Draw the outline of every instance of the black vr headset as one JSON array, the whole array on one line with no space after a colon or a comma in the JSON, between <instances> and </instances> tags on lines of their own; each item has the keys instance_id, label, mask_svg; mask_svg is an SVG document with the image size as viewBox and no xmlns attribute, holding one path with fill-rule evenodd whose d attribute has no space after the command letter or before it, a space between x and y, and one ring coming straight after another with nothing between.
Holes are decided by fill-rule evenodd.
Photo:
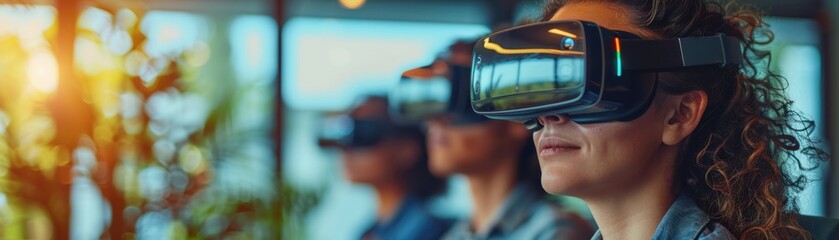
<instances>
[{"instance_id":1,"label":"black vr headset","mask_svg":"<svg viewBox=\"0 0 839 240\"><path fill-rule=\"evenodd\" d=\"M432 64L403 72L401 79L389 96L391 112L394 119L401 121L414 123L440 116L448 117L453 125L465 125L483 122L489 119L481 115L476 114L472 109L470 102L469 90L470 80L470 67L456 65L442 59L438 59Z\"/></svg>"},{"instance_id":2,"label":"black vr headset","mask_svg":"<svg viewBox=\"0 0 839 240\"><path fill-rule=\"evenodd\" d=\"M358 149L371 147L382 141L389 132L392 132L394 127L386 121L374 119L356 119L345 114L340 115L330 116L325 117L321 125L321 131L318 140L318 146L326 148L337 148Z\"/></svg>"},{"instance_id":3,"label":"black vr headset","mask_svg":"<svg viewBox=\"0 0 839 240\"><path fill-rule=\"evenodd\" d=\"M564 115L578 123L592 123L614 121L630 121L643 114L652 102L657 86L657 73L678 70L692 67L736 65L742 63L743 58L739 40L722 34L707 36L657 40L644 40L630 33L610 30L587 21L555 21L520 26L491 34L477 41L474 48L471 82L471 104L475 112L493 119L520 121L531 131L538 131L543 127L536 118L547 115Z\"/></svg>"}]
</instances>

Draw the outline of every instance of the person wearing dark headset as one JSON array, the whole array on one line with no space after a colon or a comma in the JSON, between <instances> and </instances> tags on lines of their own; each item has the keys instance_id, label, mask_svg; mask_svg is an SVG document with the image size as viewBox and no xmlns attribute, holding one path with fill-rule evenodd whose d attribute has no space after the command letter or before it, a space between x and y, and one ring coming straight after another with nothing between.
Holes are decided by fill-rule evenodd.
<instances>
[{"instance_id":1,"label":"person wearing dark headset","mask_svg":"<svg viewBox=\"0 0 839 240\"><path fill-rule=\"evenodd\" d=\"M418 125L394 123L388 113L388 99L383 96L367 96L347 114L332 115L325 119L319 139L319 145L323 147L331 147L340 149L342 154L342 167L345 177L353 183L368 185L374 190L378 204L375 218L359 239L365 240L386 239L405 239L426 240L439 239L453 224L454 220L439 216L431 210L430 201L446 190L446 180L435 176L429 172L424 136Z\"/></svg>"},{"instance_id":2,"label":"person wearing dark headset","mask_svg":"<svg viewBox=\"0 0 839 240\"><path fill-rule=\"evenodd\" d=\"M805 168L828 158L811 137L813 122L798 113L784 92L787 81L764 64L770 54L761 47L771 41L771 33L759 15L750 10L723 7L719 3L702 0L617 0L613 1L553 0L547 4L540 22L493 33L475 43L470 86L472 105L476 112L487 117L524 123L533 133L542 173L542 184L549 193L580 197L588 204L599 228L593 239L809 239L811 234L799 224L795 194L806 182L793 168Z\"/></svg>"},{"instance_id":3,"label":"person wearing dark headset","mask_svg":"<svg viewBox=\"0 0 839 240\"><path fill-rule=\"evenodd\" d=\"M512 122L492 120L474 113L469 104L469 63L471 59L473 41L462 40L453 44L430 65L409 70L403 73L402 79L391 95L392 102L391 107L396 119L407 122L423 122L427 130L429 165L432 173L442 177L458 174L464 175L469 185L474 213L470 217L457 223L441 239L587 239L594 233L589 223L556 201L551 200L540 184L540 173L529 131L519 124Z\"/></svg>"}]
</instances>

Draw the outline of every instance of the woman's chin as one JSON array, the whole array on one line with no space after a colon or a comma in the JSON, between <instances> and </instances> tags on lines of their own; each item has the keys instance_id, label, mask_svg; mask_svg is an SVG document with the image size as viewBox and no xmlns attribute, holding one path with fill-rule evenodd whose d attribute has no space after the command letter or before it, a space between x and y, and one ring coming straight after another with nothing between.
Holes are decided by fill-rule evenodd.
<instances>
[{"instance_id":1,"label":"woman's chin","mask_svg":"<svg viewBox=\"0 0 839 240\"><path fill-rule=\"evenodd\" d=\"M541 180L542 185L545 191L551 194L556 195L564 195L575 196L575 194L580 187L579 179L572 173L565 171L549 171L552 169L545 169L543 168Z\"/></svg>"},{"instance_id":2,"label":"woman's chin","mask_svg":"<svg viewBox=\"0 0 839 240\"><path fill-rule=\"evenodd\" d=\"M455 174L451 167L443 165L444 166L436 165L432 165L428 167L431 169L429 169L432 174L433 175L440 178L445 178Z\"/></svg>"}]
</instances>

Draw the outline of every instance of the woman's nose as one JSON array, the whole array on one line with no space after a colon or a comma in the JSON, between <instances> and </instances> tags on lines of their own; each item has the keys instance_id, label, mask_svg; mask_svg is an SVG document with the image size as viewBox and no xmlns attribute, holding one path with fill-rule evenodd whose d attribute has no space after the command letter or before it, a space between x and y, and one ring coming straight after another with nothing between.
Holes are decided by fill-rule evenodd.
<instances>
[{"instance_id":1,"label":"woman's nose","mask_svg":"<svg viewBox=\"0 0 839 240\"><path fill-rule=\"evenodd\" d=\"M539 121L542 125L562 124L570 121L572 120L568 117L564 115L546 115L538 117Z\"/></svg>"}]
</instances>

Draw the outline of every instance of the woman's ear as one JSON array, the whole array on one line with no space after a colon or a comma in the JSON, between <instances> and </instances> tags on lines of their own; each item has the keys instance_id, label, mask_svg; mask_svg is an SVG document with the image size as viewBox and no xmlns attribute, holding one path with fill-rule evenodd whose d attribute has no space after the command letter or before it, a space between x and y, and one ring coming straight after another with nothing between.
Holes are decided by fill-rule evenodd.
<instances>
[{"instance_id":1,"label":"woman's ear","mask_svg":"<svg viewBox=\"0 0 839 240\"><path fill-rule=\"evenodd\" d=\"M668 114L662 136L662 143L669 145L676 145L688 136L695 130L703 116L708 102L707 92L699 90L695 90L679 95L668 96L667 102L673 104L667 104L673 107Z\"/></svg>"}]
</instances>

